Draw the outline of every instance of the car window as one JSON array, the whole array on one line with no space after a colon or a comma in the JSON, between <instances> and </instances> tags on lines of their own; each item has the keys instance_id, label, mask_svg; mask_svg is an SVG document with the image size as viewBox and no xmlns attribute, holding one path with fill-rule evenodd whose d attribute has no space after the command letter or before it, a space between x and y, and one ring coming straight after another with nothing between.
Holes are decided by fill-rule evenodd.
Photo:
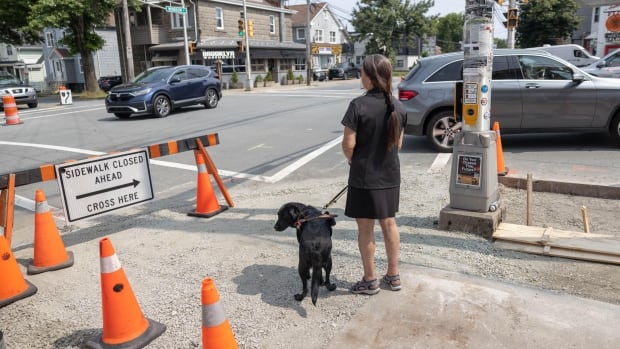
<instances>
[{"instance_id":1,"label":"car window","mask_svg":"<svg viewBox=\"0 0 620 349\"><path fill-rule=\"evenodd\" d=\"M617 53L607 58L605 61L607 67L615 67L620 66L620 52Z\"/></svg>"},{"instance_id":2,"label":"car window","mask_svg":"<svg viewBox=\"0 0 620 349\"><path fill-rule=\"evenodd\" d=\"M180 71L176 71L171 78L177 78L181 81L186 80L188 79L188 75L186 71L184 70L178 70Z\"/></svg>"},{"instance_id":3,"label":"car window","mask_svg":"<svg viewBox=\"0 0 620 349\"><path fill-rule=\"evenodd\" d=\"M150 83L159 82L165 82L170 73L170 68L163 68L159 69L146 70L134 78L134 82Z\"/></svg>"},{"instance_id":4,"label":"car window","mask_svg":"<svg viewBox=\"0 0 620 349\"><path fill-rule=\"evenodd\" d=\"M495 57L494 56L492 68L493 69L492 76L492 80L507 80L518 79L521 77L516 70L512 68L510 64L511 57L507 56L499 56Z\"/></svg>"},{"instance_id":5,"label":"car window","mask_svg":"<svg viewBox=\"0 0 620 349\"><path fill-rule=\"evenodd\" d=\"M208 72L208 70L207 69L199 68L192 68L188 69L188 77L189 79L200 78L207 76Z\"/></svg>"},{"instance_id":6,"label":"car window","mask_svg":"<svg viewBox=\"0 0 620 349\"><path fill-rule=\"evenodd\" d=\"M517 58L521 67L524 79L549 80L572 80L572 76L573 72L571 68L559 62L547 57L522 55Z\"/></svg>"},{"instance_id":7,"label":"car window","mask_svg":"<svg viewBox=\"0 0 620 349\"><path fill-rule=\"evenodd\" d=\"M457 81L462 80L462 71L463 61L459 59L458 61L452 62L446 65L430 76L426 81L429 82L434 82Z\"/></svg>"}]
</instances>

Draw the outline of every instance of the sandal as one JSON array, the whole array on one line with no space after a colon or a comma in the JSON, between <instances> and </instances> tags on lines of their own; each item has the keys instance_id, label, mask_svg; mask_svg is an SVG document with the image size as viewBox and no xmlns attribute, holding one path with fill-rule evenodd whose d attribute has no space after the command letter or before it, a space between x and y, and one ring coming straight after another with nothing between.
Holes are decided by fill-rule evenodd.
<instances>
[{"instance_id":1,"label":"sandal","mask_svg":"<svg viewBox=\"0 0 620 349\"><path fill-rule=\"evenodd\" d=\"M400 278L399 274L392 276L390 276L386 274L382 277L381 281L390 287L392 291L397 291L401 290L402 286L401 285Z\"/></svg>"},{"instance_id":2,"label":"sandal","mask_svg":"<svg viewBox=\"0 0 620 349\"><path fill-rule=\"evenodd\" d=\"M357 294L363 294L372 295L377 294L380 290L379 283L377 279L374 279L370 281L365 281L363 277L362 280L359 281L354 284L351 289L351 292Z\"/></svg>"}]
</instances>

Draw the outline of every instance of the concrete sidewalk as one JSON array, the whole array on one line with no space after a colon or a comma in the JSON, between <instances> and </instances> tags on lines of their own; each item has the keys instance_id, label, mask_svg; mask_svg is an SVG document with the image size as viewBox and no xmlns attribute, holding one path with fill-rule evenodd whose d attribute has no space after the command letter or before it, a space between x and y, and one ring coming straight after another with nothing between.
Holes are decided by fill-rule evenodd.
<instances>
[{"instance_id":1,"label":"concrete sidewalk","mask_svg":"<svg viewBox=\"0 0 620 349\"><path fill-rule=\"evenodd\" d=\"M514 285L442 270L417 267L408 267L400 270L404 288L397 293L385 288L376 295L359 297L370 297L369 301L356 313L346 327L337 334L328 348L334 349L347 348L369 349L390 348L459 348L496 349L551 348L616 349L620 340L620 333L617 328L620 318L620 306L611 304Z\"/></svg>"}]
</instances>

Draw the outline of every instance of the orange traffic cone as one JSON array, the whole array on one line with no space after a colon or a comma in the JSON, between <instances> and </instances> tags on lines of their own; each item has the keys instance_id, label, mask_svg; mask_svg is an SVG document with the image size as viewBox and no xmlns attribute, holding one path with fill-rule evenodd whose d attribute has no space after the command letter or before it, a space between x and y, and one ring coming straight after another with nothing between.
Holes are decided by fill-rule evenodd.
<instances>
[{"instance_id":1,"label":"orange traffic cone","mask_svg":"<svg viewBox=\"0 0 620 349\"><path fill-rule=\"evenodd\" d=\"M505 166L503 154L503 150L502 146L501 137L499 126L499 122L495 121L493 125L493 130L496 134L496 138L497 168L497 174L501 176L505 176L508 172L508 170Z\"/></svg>"},{"instance_id":2,"label":"orange traffic cone","mask_svg":"<svg viewBox=\"0 0 620 349\"><path fill-rule=\"evenodd\" d=\"M11 95L4 95L3 98L3 105L5 117L5 125L15 125L23 123L19 117L18 112L17 106L14 97Z\"/></svg>"},{"instance_id":3,"label":"orange traffic cone","mask_svg":"<svg viewBox=\"0 0 620 349\"><path fill-rule=\"evenodd\" d=\"M28 281L24 279L16 260L3 234L0 234L0 280L3 280L0 283L0 307L3 307L18 300L31 296L37 292L37 288Z\"/></svg>"},{"instance_id":4,"label":"orange traffic cone","mask_svg":"<svg viewBox=\"0 0 620 349\"><path fill-rule=\"evenodd\" d=\"M65 247L59 232L55 224L54 219L47 203L45 195L41 189L37 189L35 196L35 226L34 249L34 258L27 268L27 273L30 275L71 267L74 263L73 253L65 250Z\"/></svg>"},{"instance_id":5,"label":"orange traffic cone","mask_svg":"<svg viewBox=\"0 0 620 349\"><path fill-rule=\"evenodd\" d=\"M226 318L222 307L219 301L219 294L215 286L213 279L209 278L205 278L202 282L201 293L202 315L202 339L203 349L234 349L238 348L231 326Z\"/></svg>"},{"instance_id":6,"label":"orange traffic cone","mask_svg":"<svg viewBox=\"0 0 620 349\"><path fill-rule=\"evenodd\" d=\"M228 209L228 206L222 205L219 204L211 183L211 182L204 157L200 151L196 150L194 152L197 168L197 190L196 207L195 211L189 212L188 215L197 217L208 218L218 214Z\"/></svg>"},{"instance_id":7,"label":"orange traffic cone","mask_svg":"<svg viewBox=\"0 0 620 349\"><path fill-rule=\"evenodd\" d=\"M100 242L100 257L102 296L103 320L103 333L95 338L86 342L86 347L99 349L120 348L127 349L142 348L159 336L166 330L166 326L150 319L145 318L141 310L109 238L102 238Z\"/></svg>"}]
</instances>

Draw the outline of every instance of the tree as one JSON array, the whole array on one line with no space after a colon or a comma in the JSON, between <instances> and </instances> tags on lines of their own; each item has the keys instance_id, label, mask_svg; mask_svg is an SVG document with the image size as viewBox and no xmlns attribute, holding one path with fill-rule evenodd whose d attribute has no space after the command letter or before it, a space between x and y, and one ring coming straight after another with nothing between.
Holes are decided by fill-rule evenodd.
<instances>
[{"instance_id":1,"label":"tree","mask_svg":"<svg viewBox=\"0 0 620 349\"><path fill-rule=\"evenodd\" d=\"M437 19L436 29L436 40L444 53L461 51L461 45L460 43L463 39L464 15L463 13L451 13Z\"/></svg>"},{"instance_id":2,"label":"tree","mask_svg":"<svg viewBox=\"0 0 620 349\"><path fill-rule=\"evenodd\" d=\"M28 16L30 13L30 6L37 0L3 0L2 4L0 7L0 42L8 44L18 45L29 44L36 44L41 41L40 32L35 30L29 30L26 28L28 24Z\"/></svg>"},{"instance_id":3,"label":"tree","mask_svg":"<svg viewBox=\"0 0 620 349\"><path fill-rule=\"evenodd\" d=\"M73 55L79 53L85 78L86 91L95 92L98 88L94 66L93 53L102 48L105 40L95 32L95 27L103 25L116 6L117 0L34 0L28 18L29 24L28 29L40 32L45 28L65 28L65 37L58 42L67 46Z\"/></svg>"},{"instance_id":4,"label":"tree","mask_svg":"<svg viewBox=\"0 0 620 349\"><path fill-rule=\"evenodd\" d=\"M520 11L519 20L516 31L516 38L517 42L521 48L537 47L546 44L560 44L564 42L578 26L581 20L576 16L577 6L575 0L537 0L528 2L520 7Z\"/></svg>"},{"instance_id":5,"label":"tree","mask_svg":"<svg viewBox=\"0 0 620 349\"><path fill-rule=\"evenodd\" d=\"M393 60L399 46L403 44L410 46L418 46L418 41L423 35L432 33L431 21L437 16L428 18L424 16L434 4L434 0L421 0L412 2L409 0L361 0L356 3L357 7L353 9L351 23L359 33L358 42L367 39L366 53L381 53Z\"/></svg>"}]
</instances>

